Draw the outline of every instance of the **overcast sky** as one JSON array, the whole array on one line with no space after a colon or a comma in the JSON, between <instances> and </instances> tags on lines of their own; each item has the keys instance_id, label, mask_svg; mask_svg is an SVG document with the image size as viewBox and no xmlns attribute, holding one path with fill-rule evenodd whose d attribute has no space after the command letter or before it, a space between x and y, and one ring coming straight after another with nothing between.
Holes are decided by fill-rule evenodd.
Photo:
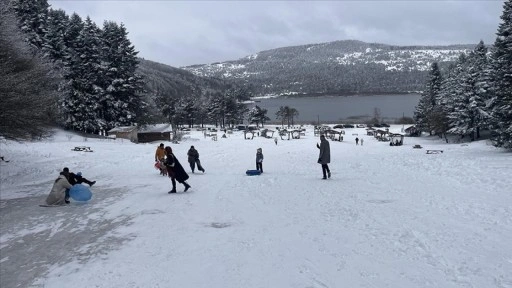
<instances>
[{"instance_id":1,"label":"overcast sky","mask_svg":"<svg viewBox=\"0 0 512 288\"><path fill-rule=\"evenodd\" d=\"M130 39L143 58L178 67L195 64L202 64L238 59L265 50L282 47L350 39L387 44L404 45L426 45L475 44L482 40L487 44L493 44L503 9L503 0L474 1L417 1L413 0L393 1L147 1L92 1L50 0L51 8L65 10L70 16L74 11L84 18L88 15L101 27L104 19L126 24Z\"/></svg>"}]
</instances>

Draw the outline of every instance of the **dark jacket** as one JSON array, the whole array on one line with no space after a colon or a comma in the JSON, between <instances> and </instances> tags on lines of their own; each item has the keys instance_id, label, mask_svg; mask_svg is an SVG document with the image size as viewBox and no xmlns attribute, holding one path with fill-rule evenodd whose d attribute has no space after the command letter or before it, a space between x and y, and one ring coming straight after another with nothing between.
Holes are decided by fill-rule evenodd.
<instances>
[{"instance_id":1,"label":"dark jacket","mask_svg":"<svg viewBox=\"0 0 512 288\"><path fill-rule=\"evenodd\" d=\"M263 152L258 151L256 154L256 163L262 163L264 158L263 154L261 153Z\"/></svg>"},{"instance_id":2,"label":"dark jacket","mask_svg":"<svg viewBox=\"0 0 512 288\"><path fill-rule=\"evenodd\" d=\"M69 183L72 185L85 183L90 182L82 176L79 176L72 172L70 172L68 178Z\"/></svg>"},{"instance_id":3,"label":"dark jacket","mask_svg":"<svg viewBox=\"0 0 512 288\"><path fill-rule=\"evenodd\" d=\"M324 138L322 138L319 148L320 150L318 162L320 164L329 164L330 162L330 145L328 141Z\"/></svg>"},{"instance_id":4,"label":"dark jacket","mask_svg":"<svg viewBox=\"0 0 512 288\"><path fill-rule=\"evenodd\" d=\"M194 148L190 148L187 154L188 156L188 162L194 162L199 159L199 155L198 151Z\"/></svg>"},{"instance_id":5,"label":"dark jacket","mask_svg":"<svg viewBox=\"0 0 512 288\"><path fill-rule=\"evenodd\" d=\"M181 183L185 181L189 178L189 176L184 169L176 157L172 153L166 155L167 157L165 161L165 166L167 167L168 175L170 178L174 177L177 181Z\"/></svg>"}]
</instances>

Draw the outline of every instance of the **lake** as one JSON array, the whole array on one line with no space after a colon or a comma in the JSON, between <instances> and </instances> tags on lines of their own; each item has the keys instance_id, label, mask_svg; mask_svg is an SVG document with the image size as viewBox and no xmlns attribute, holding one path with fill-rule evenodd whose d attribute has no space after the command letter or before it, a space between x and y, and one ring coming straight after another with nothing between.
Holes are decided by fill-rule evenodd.
<instances>
[{"instance_id":1,"label":"lake","mask_svg":"<svg viewBox=\"0 0 512 288\"><path fill-rule=\"evenodd\" d=\"M380 109L380 114L385 122L392 122L403 115L406 117L412 117L416 106L420 98L420 94L404 94L400 95L383 95L361 96L332 96L310 97L301 97L273 98L257 99L259 102L248 104L249 109L256 105L268 110L267 116L272 120L269 122L279 122L276 118L276 113L281 106L288 106L295 109L299 112L299 116L293 121L296 123L316 123L318 120L323 123L329 122L332 123L350 119L358 120L359 122L373 118L375 108Z\"/></svg>"}]
</instances>

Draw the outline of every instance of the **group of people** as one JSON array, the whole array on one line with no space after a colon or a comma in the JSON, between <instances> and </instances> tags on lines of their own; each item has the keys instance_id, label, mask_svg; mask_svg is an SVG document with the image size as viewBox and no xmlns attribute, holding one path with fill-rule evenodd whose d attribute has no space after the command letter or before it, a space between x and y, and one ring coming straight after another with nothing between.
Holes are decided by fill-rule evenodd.
<instances>
[{"instance_id":1,"label":"group of people","mask_svg":"<svg viewBox=\"0 0 512 288\"><path fill-rule=\"evenodd\" d=\"M163 142L157 148L155 155L155 161L160 163L159 167L161 175L166 175L171 178L172 188L168 193L176 193L176 181L184 185L185 189L184 190L185 192L192 187L185 181L189 179L189 176L184 169L172 151L172 149L169 145L164 148ZM196 163L198 169L204 173L205 171L201 165L199 159L199 154L196 149L192 145L188 153L188 157L192 172L194 172Z\"/></svg>"},{"instance_id":2,"label":"group of people","mask_svg":"<svg viewBox=\"0 0 512 288\"><path fill-rule=\"evenodd\" d=\"M176 181L184 185L184 192L188 191L191 187L186 181L190 178L174 154L170 146L165 147L162 142L157 148L155 154L155 162L157 162L161 175L166 175L171 178L172 188L168 193L176 193ZM70 196L69 192L73 185L85 183L92 187L97 181L91 181L83 177L81 172L74 173L69 171L69 167L64 167L62 171L54 182L53 186L50 193L46 199L46 205L52 206L68 204ZM323 179L331 178L331 173L328 165L330 162L330 146L324 135L320 135L321 142L316 147L320 150L319 154L318 163L322 165ZM203 168L199 159L199 152L192 145L187 153L188 161L193 174L197 165L198 170L204 173L205 169ZM263 174L263 161L264 157L262 152L262 148L258 148L256 154L256 170Z\"/></svg>"},{"instance_id":3,"label":"group of people","mask_svg":"<svg viewBox=\"0 0 512 288\"><path fill-rule=\"evenodd\" d=\"M172 152L172 149L168 146L163 148L165 144L161 143L155 153L155 161L164 164L160 165L161 175L167 174L171 179L173 187L168 193L176 193L176 180L184 185L185 185L185 192L190 188L189 184L185 182L189 177L181 165ZM322 165L323 177L322 179L326 179L331 177L331 173L328 165L330 162L330 145L324 135L320 136L321 143L316 145L320 151L318 163ZM192 173L194 173L196 164L199 171L205 172L204 168L201 165L198 152L192 145L187 153L188 159ZM258 148L256 154L256 170L263 174L263 161L264 157L262 152L262 148ZM171 159L175 166L169 166L169 161L166 159ZM165 152L165 157L162 151L163 149Z\"/></svg>"},{"instance_id":4,"label":"group of people","mask_svg":"<svg viewBox=\"0 0 512 288\"><path fill-rule=\"evenodd\" d=\"M57 178L54 182L53 186L50 193L46 199L45 204L51 206L56 206L60 205L69 204L70 202L69 200L70 196L69 192L73 185L85 183L92 187L97 181L90 181L84 177L83 177L81 172L74 173L69 171L69 167L64 167Z\"/></svg>"}]
</instances>

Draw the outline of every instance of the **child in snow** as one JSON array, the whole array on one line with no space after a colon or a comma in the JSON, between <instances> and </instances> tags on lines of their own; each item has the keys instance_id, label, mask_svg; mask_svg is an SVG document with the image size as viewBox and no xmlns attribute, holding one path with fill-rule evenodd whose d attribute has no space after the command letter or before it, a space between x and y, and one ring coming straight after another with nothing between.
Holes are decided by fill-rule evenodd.
<instances>
[{"instance_id":1,"label":"child in snow","mask_svg":"<svg viewBox=\"0 0 512 288\"><path fill-rule=\"evenodd\" d=\"M262 148L258 148L257 150L256 157L256 170L259 170L262 174L263 172L262 163L264 158L262 152Z\"/></svg>"},{"instance_id":2,"label":"child in snow","mask_svg":"<svg viewBox=\"0 0 512 288\"><path fill-rule=\"evenodd\" d=\"M157 148L155 154L155 163L157 164L154 166L160 169L160 175L165 176L167 171L165 170L167 170L164 163L165 161L166 154L163 143L161 143Z\"/></svg>"},{"instance_id":3,"label":"child in snow","mask_svg":"<svg viewBox=\"0 0 512 288\"><path fill-rule=\"evenodd\" d=\"M72 172L70 172L68 167L64 167L62 172L65 172L66 177L71 185L80 184L85 183L92 187L96 182L97 181L90 181L84 177L83 177L81 172L77 172L76 174ZM70 203L69 199L70 197L69 193L69 189L67 189L65 195L65 203L68 204Z\"/></svg>"}]
</instances>

